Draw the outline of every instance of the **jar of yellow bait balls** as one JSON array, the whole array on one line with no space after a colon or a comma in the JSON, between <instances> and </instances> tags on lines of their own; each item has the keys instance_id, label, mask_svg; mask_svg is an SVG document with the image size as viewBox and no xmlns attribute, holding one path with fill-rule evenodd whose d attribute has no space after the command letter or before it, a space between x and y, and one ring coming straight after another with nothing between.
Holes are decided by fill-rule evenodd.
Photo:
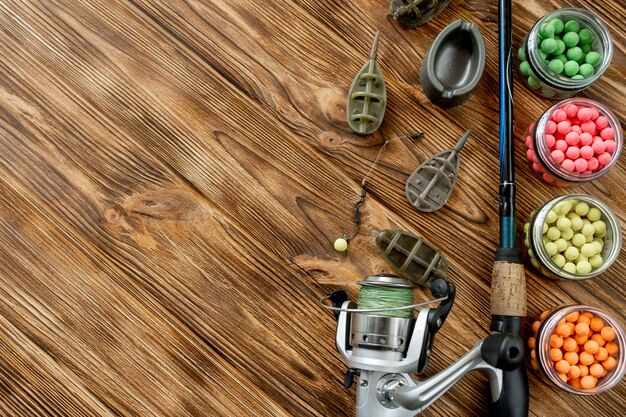
<instances>
[{"instance_id":1,"label":"jar of yellow bait balls","mask_svg":"<svg viewBox=\"0 0 626 417\"><path fill-rule=\"evenodd\" d=\"M626 335L617 321L607 313L595 307L579 304L559 306L543 312L532 326L532 334L528 339L530 366L538 376L549 381L558 387L572 394L585 395L597 394L608 390L620 383L626 372L626 357L624 353L626 346Z\"/></svg>"},{"instance_id":2,"label":"jar of yellow bait balls","mask_svg":"<svg viewBox=\"0 0 626 417\"><path fill-rule=\"evenodd\" d=\"M621 228L617 217L609 207L599 199L589 195L571 194L555 198L545 203L531 214L524 226L524 245L531 263L536 269L549 278L556 279L582 280L592 278L606 271L617 258L621 248Z\"/></svg>"}]
</instances>

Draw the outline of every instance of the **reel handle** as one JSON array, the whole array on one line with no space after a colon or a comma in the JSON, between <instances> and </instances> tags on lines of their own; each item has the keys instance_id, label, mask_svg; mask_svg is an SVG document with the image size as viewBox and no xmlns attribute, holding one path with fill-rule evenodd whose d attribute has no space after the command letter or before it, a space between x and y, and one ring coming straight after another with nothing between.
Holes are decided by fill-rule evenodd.
<instances>
[{"instance_id":1,"label":"reel handle","mask_svg":"<svg viewBox=\"0 0 626 417\"><path fill-rule=\"evenodd\" d=\"M523 360L523 341L518 335L499 333L494 333L485 339L481 347L481 354L484 360L493 367L507 371L512 371L521 365Z\"/></svg>"},{"instance_id":2,"label":"reel handle","mask_svg":"<svg viewBox=\"0 0 626 417\"><path fill-rule=\"evenodd\" d=\"M348 300L348 296L345 290L337 290L332 293L327 297L331 302L331 303L334 308L341 308L344 302ZM340 311L333 311L333 312L335 319L338 319Z\"/></svg>"},{"instance_id":3,"label":"reel handle","mask_svg":"<svg viewBox=\"0 0 626 417\"><path fill-rule=\"evenodd\" d=\"M456 289L454 284L439 277L431 283L431 292L433 296L438 298L445 297L448 298L444 301L436 308L429 309L427 321L428 330L425 334L421 353L417 368L417 374L421 374L425 371L430 355L435 335L439 330L443 324L451 310L455 299Z\"/></svg>"}]
</instances>

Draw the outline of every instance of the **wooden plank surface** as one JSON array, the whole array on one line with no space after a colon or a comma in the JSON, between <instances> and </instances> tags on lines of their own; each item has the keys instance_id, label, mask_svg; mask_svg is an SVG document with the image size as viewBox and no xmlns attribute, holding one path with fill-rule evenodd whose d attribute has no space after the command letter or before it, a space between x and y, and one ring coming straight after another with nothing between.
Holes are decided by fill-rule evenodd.
<instances>
[{"instance_id":1,"label":"wooden plank surface","mask_svg":"<svg viewBox=\"0 0 626 417\"><path fill-rule=\"evenodd\" d=\"M450 260L450 277L458 287L457 302L436 341L428 376L440 371L488 334L489 282L497 240L497 1L456 0L436 19L419 29L403 30L387 14L388 1L211 1L207 0L9 1L0 2L0 397L0 415L349 416L354 412L354 391L341 387L344 367L334 345L334 318L317 306L317 299L340 287L355 293L354 280L388 270L373 248L373 232L394 225L423 235L443 250ZM419 68L428 46L442 28L459 17L479 24L488 50L484 76L468 103L450 110L439 109L427 102L419 86ZM548 198L571 191L593 194L608 202L626 225L625 158L602 180L565 190L545 185L532 175L524 160L523 130L552 102L529 93L515 74L515 126L520 220ZM600 15L610 27L616 50L609 70L585 95L609 104L624 123L626 116L626 40L622 28L626 15L623 0L597 2L514 0L514 42L516 46L535 20L557 7L582 6ZM579 302L603 308L625 325L626 256L622 253L613 267L600 278L586 283L552 282L527 269L530 316L557 304ZM404 200L404 181L418 164L433 153L451 146L468 127L474 132L463 152L462 167L456 190L446 206L435 214L419 214ZM367 54L374 31L381 30L379 61L387 81L389 104L382 128L366 138L351 134L344 115L346 91ZM626 408L626 384L593 398L567 396L530 375L532 416L578 415L621 416ZM470 374L425 412L424 416L472 416L486 413L487 381L482 374ZM363 229L346 254L334 253L331 242L351 227L351 209L358 196L360 183L384 140L420 129L427 135L417 143L393 142L370 179L371 193L363 209Z\"/></svg>"}]
</instances>

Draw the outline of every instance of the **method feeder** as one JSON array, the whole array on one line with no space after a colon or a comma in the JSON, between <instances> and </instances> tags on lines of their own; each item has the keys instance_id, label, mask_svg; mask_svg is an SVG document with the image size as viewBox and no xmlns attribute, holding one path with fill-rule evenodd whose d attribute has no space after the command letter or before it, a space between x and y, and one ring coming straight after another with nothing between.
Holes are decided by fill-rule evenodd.
<instances>
[{"instance_id":1,"label":"method feeder","mask_svg":"<svg viewBox=\"0 0 626 417\"><path fill-rule=\"evenodd\" d=\"M348 93L346 113L349 126L357 134L365 135L373 133L380 127L385 113L387 97L384 77L376 61L377 50L380 33L378 31L374 37L369 58L362 67L354 79Z\"/></svg>"},{"instance_id":2,"label":"method feeder","mask_svg":"<svg viewBox=\"0 0 626 417\"><path fill-rule=\"evenodd\" d=\"M453 148L439 153L423 162L408 178L405 187L405 194L410 204L422 212L432 212L437 210L442 207L447 201L453 190L456 183L457 175L460 165L460 152L471 132L472 131L468 130Z\"/></svg>"},{"instance_id":3,"label":"method feeder","mask_svg":"<svg viewBox=\"0 0 626 417\"><path fill-rule=\"evenodd\" d=\"M388 304L378 308L366 308L359 292L359 304L349 301L346 291L335 291L322 301L323 306L333 310L337 319L336 346L348 367L343 386L350 387L357 376L356 417L411 417L425 409L470 371L479 370L486 372L490 383L490 415L501 417L524 417L528 415L528 382L523 361L524 353L523 342L519 336L523 319L526 314L525 277L519 249L515 245L515 183L512 132L511 7L511 0L498 0L499 22L500 128L500 240L492 274L490 335L476 343L472 349L443 371L426 379L418 380L411 375L423 373L429 359L435 334L441 328L454 302L455 286L445 279L446 267L445 257L433 262L434 258L443 255L434 247L415 235L397 231L384 231L385 235L376 239L379 250L388 260L392 260L396 272L417 271L409 265L418 265L424 270L416 275L403 273L403 277L392 275L370 276L361 281L361 292L365 288L386 292L413 290L416 282L430 287L434 300L426 303L393 303L392 297L380 298ZM415 316L405 311L437 302L439 306L432 308L422 308ZM424 275L433 271L433 281ZM432 250L423 250L424 243Z\"/></svg>"}]
</instances>

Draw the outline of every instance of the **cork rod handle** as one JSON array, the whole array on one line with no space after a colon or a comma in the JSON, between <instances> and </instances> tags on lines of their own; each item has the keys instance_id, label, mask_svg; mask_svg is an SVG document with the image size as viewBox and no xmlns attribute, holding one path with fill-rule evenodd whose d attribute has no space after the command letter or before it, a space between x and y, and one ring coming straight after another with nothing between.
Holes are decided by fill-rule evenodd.
<instances>
[{"instance_id":1,"label":"cork rod handle","mask_svg":"<svg viewBox=\"0 0 626 417\"><path fill-rule=\"evenodd\" d=\"M527 312L526 295L526 287L524 267L522 263L514 263L499 261L495 261L493 271L491 285L491 314L495 315L525 317Z\"/></svg>"}]
</instances>

